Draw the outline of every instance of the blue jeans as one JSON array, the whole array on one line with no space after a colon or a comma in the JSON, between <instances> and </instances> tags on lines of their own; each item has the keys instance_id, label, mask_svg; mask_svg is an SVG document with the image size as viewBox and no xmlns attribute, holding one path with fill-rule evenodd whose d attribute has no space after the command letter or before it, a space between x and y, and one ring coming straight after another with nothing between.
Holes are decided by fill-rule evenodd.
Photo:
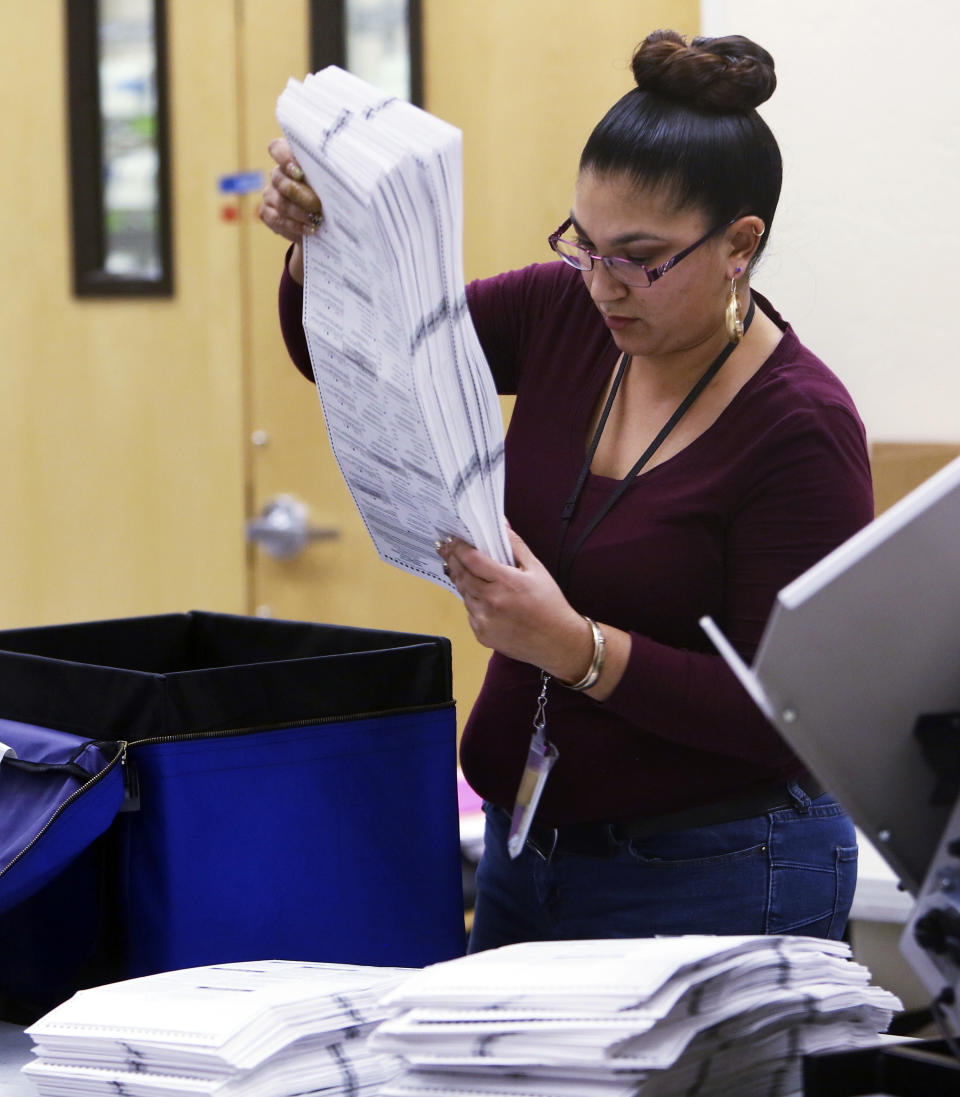
<instances>
[{"instance_id":1,"label":"blue jeans","mask_svg":"<svg viewBox=\"0 0 960 1097\"><path fill-rule=\"evenodd\" d=\"M828 793L812 801L793 783L789 787L794 806L749 819L664 833L623 842L609 859L561 854L546 860L528 847L512 862L505 848L510 822L504 811L487 804L484 852L477 871L477 896L469 949L470 953L521 941L693 934L795 934L838 939L843 935L856 884L857 852L854 826L841 807Z\"/></svg>"}]
</instances>

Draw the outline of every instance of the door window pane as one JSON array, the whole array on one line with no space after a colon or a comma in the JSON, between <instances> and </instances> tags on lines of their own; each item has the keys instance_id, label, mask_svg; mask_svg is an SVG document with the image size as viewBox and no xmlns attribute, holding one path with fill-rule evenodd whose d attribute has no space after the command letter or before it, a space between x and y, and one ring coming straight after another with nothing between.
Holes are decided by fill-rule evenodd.
<instances>
[{"instance_id":1,"label":"door window pane","mask_svg":"<svg viewBox=\"0 0 960 1097\"><path fill-rule=\"evenodd\" d=\"M158 234L159 212L159 157L157 143L157 80L153 0L99 0L99 93L102 133L102 168L104 215L104 269L108 274L147 279L159 279L162 269Z\"/></svg>"},{"instance_id":2,"label":"door window pane","mask_svg":"<svg viewBox=\"0 0 960 1097\"><path fill-rule=\"evenodd\" d=\"M64 0L68 45L68 76L75 291L78 296L168 296L172 294L171 245L166 87L165 0Z\"/></svg>"},{"instance_id":3,"label":"door window pane","mask_svg":"<svg viewBox=\"0 0 960 1097\"><path fill-rule=\"evenodd\" d=\"M384 91L419 105L422 101L422 55L421 0L310 0L311 66L314 72L333 64L344 68Z\"/></svg>"},{"instance_id":4,"label":"door window pane","mask_svg":"<svg viewBox=\"0 0 960 1097\"><path fill-rule=\"evenodd\" d=\"M407 0L346 0L346 69L382 90L407 100L411 99L410 72L410 51Z\"/></svg>"}]
</instances>

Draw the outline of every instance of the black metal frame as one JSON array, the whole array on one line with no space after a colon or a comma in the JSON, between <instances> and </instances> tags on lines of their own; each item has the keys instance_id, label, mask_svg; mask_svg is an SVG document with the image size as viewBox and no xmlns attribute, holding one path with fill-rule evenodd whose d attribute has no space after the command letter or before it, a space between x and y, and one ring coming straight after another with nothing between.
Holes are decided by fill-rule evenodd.
<instances>
[{"instance_id":1,"label":"black metal frame","mask_svg":"<svg viewBox=\"0 0 960 1097\"><path fill-rule=\"evenodd\" d=\"M102 177L102 135L99 88L98 0L64 0L66 35L68 115L69 121L74 294L79 297L168 297L173 295L172 238L167 61L166 0L153 0L157 72L157 147L159 159L158 196L158 247L161 264L160 278L147 279L111 274L104 269L105 249L104 191Z\"/></svg>"},{"instance_id":2,"label":"black metal frame","mask_svg":"<svg viewBox=\"0 0 960 1097\"><path fill-rule=\"evenodd\" d=\"M310 0L310 46L311 70L315 72L331 64L342 67L346 66L346 29L345 0ZM418 106L423 106L423 54L421 0L408 0L408 38L410 54L410 101Z\"/></svg>"},{"instance_id":3,"label":"black metal frame","mask_svg":"<svg viewBox=\"0 0 960 1097\"><path fill-rule=\"evenodd\" d=\"M944 1040L920 1040L913 1042L805 1055L803 1065L803 1097L853 1097L881 1094L891 1097L953 1097L960 1092L960 1064Z\"/></svg>"}]
</instances>

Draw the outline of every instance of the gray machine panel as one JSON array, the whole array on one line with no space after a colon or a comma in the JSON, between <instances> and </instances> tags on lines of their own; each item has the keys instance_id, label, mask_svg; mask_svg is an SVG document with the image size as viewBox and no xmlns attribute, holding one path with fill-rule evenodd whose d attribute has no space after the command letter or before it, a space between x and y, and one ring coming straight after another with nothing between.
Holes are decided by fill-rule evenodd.
<instances>
[{"instance_id":1,"label":"gray machine panel","mask_svg":"<svg viewBox=\"0 0 960 1097\"><path fill-rule=\"evenodd\" d=\"M960 710L960 463L957 459L782 591L772 611L751 670L746 669L721 642L722 653L772 721L809 768L837 796L914 896L919 892L953 806L929 803L936 777L912 731L918 715Z\"/></svg>"}]
</instances>

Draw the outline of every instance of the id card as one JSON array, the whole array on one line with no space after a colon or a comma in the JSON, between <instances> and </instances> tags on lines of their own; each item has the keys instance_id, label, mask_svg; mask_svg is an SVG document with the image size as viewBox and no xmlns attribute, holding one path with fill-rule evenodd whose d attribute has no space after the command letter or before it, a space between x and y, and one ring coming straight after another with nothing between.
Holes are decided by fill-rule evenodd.
<instances>
[{"instance_id":1,"label":"id card","mask_svg":"<svg viewBox=\"0 0 960 1097\"><path fill-rule=\"evenodd\" d=\"M558 757L557 748L545 738L547 691L550 676L541 671L541 687L537 702L536 714L533 722L534 730L525 766L516 797L512 815L507 847L510 858L514 859L522 852L548 776Z\"/></svg>"},{"instance_id":2,"label":"id card","mask_svg":"<svg viewBox=\"0 0 960 1097\"><path fill-rule=\"evenodd\" d=\"M510 858L514 859L522 852L549 773L558 757L557 748L540 734L536 732L532 737L526 763L514 805L507 846Z\"/></svg>"}]
</instances>

